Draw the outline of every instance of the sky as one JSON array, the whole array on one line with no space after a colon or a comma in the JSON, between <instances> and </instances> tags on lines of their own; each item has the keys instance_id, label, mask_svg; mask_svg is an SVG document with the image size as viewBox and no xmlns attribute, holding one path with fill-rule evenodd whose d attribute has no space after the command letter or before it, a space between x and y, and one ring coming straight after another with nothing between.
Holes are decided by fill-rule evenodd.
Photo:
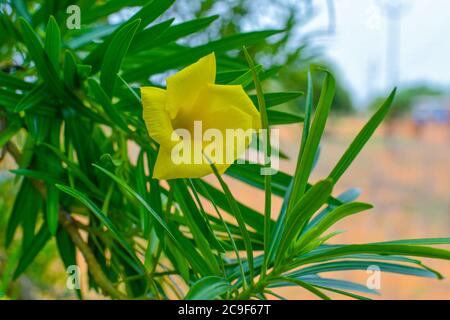
<instances>
[{"instance_id":1,"label":"sky","mask_svg":"<svg viewBox=\"0 0 450 320\"><path fill-rule=\"evenodd\" d=\"M398 46L398 81L394 81L386 73L388 63L386 58L387 46L388 22L378 3L384 0L334 0L336 23L335 33L322 39L317 39L318 43L323 49L323 55L329 59L340 73L342 79L351 90L357 104L363 105L372 97L378 94L386 94L395 85L401 87L414 83L426 83L450 89L450 0L402 0L404 9L400 23L400 28ZM320 9L317 16L312 20L308 28L312 29L327 25L328 20L325 8L327 0L316 0Z\"/></svg>"}]
</instances>

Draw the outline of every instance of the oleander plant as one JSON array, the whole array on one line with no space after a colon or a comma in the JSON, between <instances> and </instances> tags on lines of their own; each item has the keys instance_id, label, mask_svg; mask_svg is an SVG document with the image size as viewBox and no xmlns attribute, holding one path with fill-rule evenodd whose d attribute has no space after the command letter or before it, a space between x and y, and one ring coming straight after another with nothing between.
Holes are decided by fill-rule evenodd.
<instances>
[{"instance_id":1,"label":"oleander plant","mask_svg":"<svg viewBox=\"0 0 450 320\"><path fill-rule=\"evenodd\" d=\"M304 103L296 100L303 92L264 92L264 80L276 78L280 66L263 67L254 56L257 49L270 45L270 38L282 35L286 30L265 30L233 34L201 43L182 41L205 31L219 17L207 16L179 22L170 17L170 9L175 0L105 1L11 1L0 2L0 145L2 157L14 160L13 178L7 194L14 198L11 210L1 209L0 215L6 218L2 252L15 241L20 241L20 256L5 262L8 268L0 268L3 291L7 293L8 284L20 279L50 242L55 242L64 269L83 264L82 277L88 277L87 285L75 290L81 300L90 290L112 299L284 299L277 287L297 286L323 299L333 296L365 299L378 291L361 284L327 277L328 271L363 270L375 265L383 272L442 279L442 275L421 262L419 258L450 259L450 251L433 245L450 244L450 238L412 239L361 244L336 244L329 229L340 220L369 210L372 205L356 201L359 194L353 188L337 196L332 190L388 113L395 96L395 90L387 97L348 147L329 174L320 181L311 181L310 175L317 161L321 139L332 108L336 85L333 75L325 68L312 65L309 71ZM295 171L262 175L262 169L270 169L273 149L266 143L263 150L266 161L222 166L211 162L198 166L173 166L170 162L170 136L173 129L199 119L224 131L229 127L264 129L269 139L272 127L296 123L302 125ZM241 202L226 176L264 192L264 210L260 213ZM107 18L127 7L137 7L133 14L116 24ZM274 108L291 100L296 102L301 112L293 113ZM318 102L313 97L312 77L320 77L323 81ZM284 202L279 213L273 209L272 201L277 196Z\"/></svg>"}]
</instances>

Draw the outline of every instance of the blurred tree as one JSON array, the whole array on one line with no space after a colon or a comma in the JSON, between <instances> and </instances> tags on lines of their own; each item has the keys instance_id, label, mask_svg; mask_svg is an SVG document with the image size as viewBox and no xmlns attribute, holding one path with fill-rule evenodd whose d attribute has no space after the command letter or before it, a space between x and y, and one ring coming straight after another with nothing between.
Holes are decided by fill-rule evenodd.
<instances>
[{"instance_id":1,"label":"blurred tree","mask_svg":"<svg viewBox=\"0 0 450 320\"><path fill-rule=\"evenodd\" d=\"M445 93L441 90L427 85L415 85L399 89L395 102L394 100L392 111L390 112L389 119L399 118L405 116L410 116L413 108L416 103L421 99L428 97L438 97L443 95ZM370 105L369 109L373 110L376 109L377 104L383 101L382 96L374 98Z\"/></svg>"},{"instance_id":2,"label":"blurred tree","mask_svg":"<svg viewBox=\"0 0 450 320\"><path fill-rule=\"evenodd\" d=\"M205 0L194 3L188 0L182 0L175 3L168 15L175 16L179 19L188 19L216 15L220 16L205 33L195 35L183 40L189 43L205 42L209 40L242 32L267 28L287 30L283 34L260 43L250 48L253 54L257 52L258 61L267 69L277 65L290 66L274 70L278 75L276 83L267 81L266 86L269 90L274 86L282 90L296 90L306 87L308 66L312 63L320 61L322 65L329 67L330 63L321 56L321 48L315 44L318 38L334 34L335 28L334 3L330 0L326 2L328 21L327 25L320 28L307 28L308 25L321 9L317 1L313 0L260 0L256 1L240 0L231 0L223 1ZM342 81L337 81L336 95L332 110L338 113L347 113L354 110L353 102L347 89L342 85ZM298 113L298 101L287 104L280 109L289 110L294 113ZM318 77L314 82L315 102L319 96L322 77Z\"/></svg>"}]
</instances>

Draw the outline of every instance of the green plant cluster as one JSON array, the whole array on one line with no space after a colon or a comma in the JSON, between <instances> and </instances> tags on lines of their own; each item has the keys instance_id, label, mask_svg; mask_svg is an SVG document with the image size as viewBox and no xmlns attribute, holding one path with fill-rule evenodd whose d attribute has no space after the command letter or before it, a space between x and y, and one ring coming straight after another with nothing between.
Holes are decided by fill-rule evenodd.
<instances>
[{"instance_id":1,"label":"green plant cluster","mask_svg":"<svg viewBox=\"0 0 450 320\"><path fill-rule=\"evenodd\" d=\"M139 298L144 299L239 299L281 297L272 289L287 286L299 286L326 300L330 292L361 299L375 291L363 285L324 276L327 272L341 270L364 270L375 263L382 271L441 279L440 274L410 256L450 260L450 251L430 246L450 243L450 238L405 240L363 244L331 245L328 240L336 234L327 232L339 219L371 209L371 205L355 201L358 194L354 189L334 197L333 188L387 114L394 97L392 93L363 128L327 177L316 183L310 182L310 174L318 158L319 145L333 102L335 83L333 76L326 71L319 99L315 105L310 73L303 116L295 116L271 108L300 96L300 92L263 93L260 82L276 75L277 68L265 70L247 55L235 52L245 46L261 43L284 30L267 30L231 35L199 45L182 45L177 40L203 31L218 17L204 17L176 24L173 19L158 20L175 0L131 1L76 1L81 10L81 30L69 30L66 26L68 1L7 1L1 4L0 23L1 27L0 116L4 124L0 133L0 145L17 161L17 169L12 170L20 184L11 212L0 212L8 216L5 245L21 234L22 252L14 272L14 279L19 278L51 239L55 239L61 259L66 267L77 264L76 252L80 252L88 267L89 287L113 299ZM250 92L264 119L265 126L304 122L296 170L292 175L280 172L272 176L261 176L259 164L233 165L225 174L265 192L265 209L263 213L254 210L237 200L225 181L216 173L220 188L203 179L180 179L163 182L151 178L159 146L148 136L142 117L142 108L138 88L142 85L155 85L149 79L192 63L212 51L216 52L218 63L217 84L240 84ZM108 15L135 4L143 5L130 19L114 26L107 22ZM282 212L272 212L272 197L283 197Z\"/></svg>"}]
</instances>

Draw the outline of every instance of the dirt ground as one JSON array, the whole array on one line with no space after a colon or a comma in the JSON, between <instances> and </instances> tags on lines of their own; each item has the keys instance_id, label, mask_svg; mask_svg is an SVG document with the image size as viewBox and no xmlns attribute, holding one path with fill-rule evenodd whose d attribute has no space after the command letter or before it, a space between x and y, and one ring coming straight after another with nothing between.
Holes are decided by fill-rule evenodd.
<instances>
[{"instance_id":1,"label":"dirt ground","mask_svg":"<svg viewBox=\"0 0 450 320\"><path fill-rule=\"evenodd\" d=\"M399 121L388 127L386 125L378 130L352 165L336 186L334 195L356 186L362 190L361 200L374 204L375 208L364 214L353 216L338 223L336 230L346 230L346 232L331 239L332 243L357 243L429 237L445 237L450 235L450 127L442 124L429 124L418 130L408 121ZM442 273L446 279L440 280L382 273L380 295L371 298L396 299L450 299L450 262L428 261L429 265ZM327 125L326 135L323 141L319 163L313 173L313 181L326 177L359 130L368 119L350 118L333 118ZM295 160L301 127L293 125L281 128L281 149ZM263 194L239 183L233 183L233 193L253 208L263 210ZM347 271L330 273L321 275L331 278L335 277L365 283L369 274L364 271ZM290 299L315 298L298 288L290 288L278 291ZM295 168L295 161L282 161L281 170L292 173ZM277 213L281 203L280 199L275 199L274 208ZM386 129L391 128L389 136Z\"/></svg>"}]
</instances>

